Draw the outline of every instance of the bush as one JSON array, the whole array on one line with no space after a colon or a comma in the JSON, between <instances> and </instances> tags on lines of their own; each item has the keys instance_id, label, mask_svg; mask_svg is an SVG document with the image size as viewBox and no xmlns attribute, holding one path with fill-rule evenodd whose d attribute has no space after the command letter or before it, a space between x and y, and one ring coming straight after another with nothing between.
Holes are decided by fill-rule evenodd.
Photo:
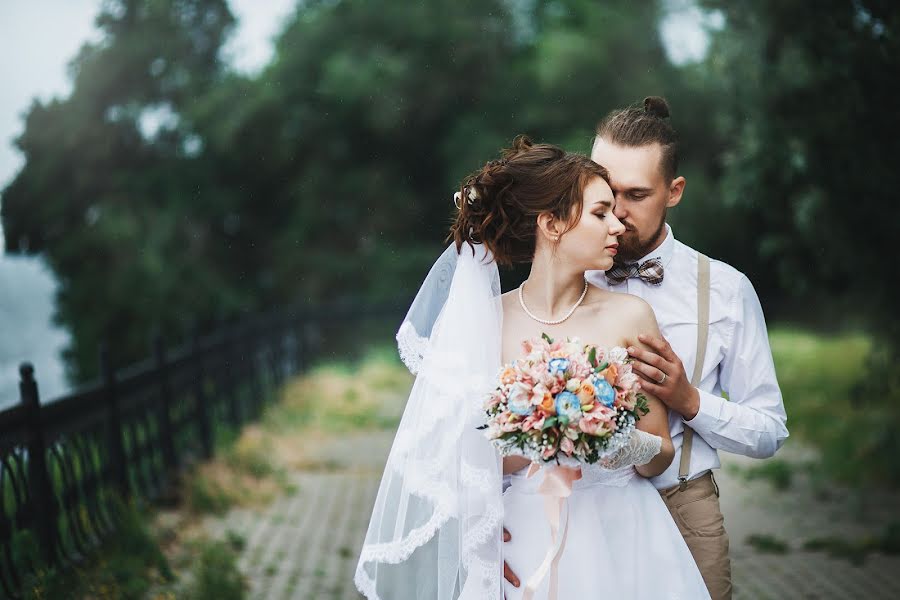
<instances>
[{"instance_id":1,"label":"bush","mask_svg":"<svg viewBox=\"0 0 900 600\"><path fill-rule=\"evenodd\" d=\"M63 571L44 565L39 558L33 537L24 533L18 536L15 545L18 560L30 562L36 569L26 571L23 583L24 599L29 600L44 600L60 598L94 598L122 600L140 600L156 583L173 581L175 577L158 544L151 534L136 504L115 501L111 511L116 523L116 531L99 549L97 553L87 559L84 563Z\"/></svg>"},{"instance_id":2,"label":"bush","mask_svg":"<svg viewBox=\"0 0 900 600\"><path fill-rule=\"evenodd\" d=\"M234 547L234 540L223 542L213 542L203 546L193 574L193 581L185 596L187 600L242 600L245 596L248 587L244 578L237 566L237 560L238 556Z\"/></svg>"},{"instance_id":3,"label":"bush","mask_svg":"<svg viewBox=\"0 0 900 600\"><path fill-rule=\"evenodd\" d=\"M895 377L896 365L885 365L880 374L873 375L873 365L879 355L868 337L861 334L826 336L785 328L771 330L770 339L778 376L788 415L788 425L791 433L819 450L821 454L820 465L828 476L854 485L871 484L892 487L900 487L900 438L895 433L900 423L900 408L889 398L875 396L868 385L873 377L887 380Z\"/></svg>"}]
</instances>

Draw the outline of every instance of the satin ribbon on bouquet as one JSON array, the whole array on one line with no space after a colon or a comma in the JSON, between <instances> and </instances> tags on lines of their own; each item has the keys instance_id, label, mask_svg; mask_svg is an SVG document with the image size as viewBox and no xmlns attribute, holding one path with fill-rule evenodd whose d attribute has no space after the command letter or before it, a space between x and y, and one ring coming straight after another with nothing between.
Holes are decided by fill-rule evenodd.
<instances>
[{"instance_id":1,"label":"satin ribbon on bouquet","mask_svg":"<svg viewBox=\"0 0 900 600\"><path fill-rule=\"evenodd\" d=\"M582 478L581 468L560 466L542 467L537 463L532 463L526 475L528 479L541 469L545 471L543 480L537 490L544 498L545 512L550 523L551 537L550 547L542 563L527 582L522 596L522 600L532 600L538 587L549 571L550 575L548 600L557 600L558 590L558 564L565 546L568 529L568 504L565 500L571 495L573 483ZM564 528L560 534L559 530L561 520Z\"/></svg>"}]
</instances>

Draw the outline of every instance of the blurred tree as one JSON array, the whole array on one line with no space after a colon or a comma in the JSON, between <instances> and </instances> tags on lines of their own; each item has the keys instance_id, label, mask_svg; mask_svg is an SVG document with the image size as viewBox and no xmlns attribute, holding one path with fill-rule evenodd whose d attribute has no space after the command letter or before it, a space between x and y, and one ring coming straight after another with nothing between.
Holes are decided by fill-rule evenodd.
<instances>
[{"instance_id":1,"label":"blurred tree","mask_svg":"<svg viewBox=\"0 0 900 600\"><path fill-rule=\"evenodd\" d=\"M717 123L730 144L720 159L724 168L723 195L757 225L759 257L781 286L804 299L838 297L862 303L879 328L900 327L900 323L889 317L900 300L900 287L887 285L882 293L873 293L869 285L847 285L851 280L877 283L883 279L892 244L900 235L900 212L891 197L900 186L900 175L888 158L900 152L900 114L888 108L896 103L892 74L900 72L900 12L893 3L874 0L834 0L817 4L813 12L806 4L771 1L752 3L705 2L726 14L726 25L715 38L708 62L709 71L724 84Z\"/></svg>"},{"instance_id":2,"label":"blurred tree","mask_svg":"<svg viewBox=\"0 0 900 600\"><path fill-rule=\"evenodd\" d=\"M274 62L254 82L216 91L192 116L208 142L207 148L227 186L239 186L247 190L239 210L242 231L264 246L257 263L268 269L282 300L299 297L322 300L344 295L386 299L408 290L439 246L450 216L452 187L440 145L461 121L472 123L468 116L483 110L483 103L511 80L505 71L516 50L504 32L509 28L508 14L499 2L462 3L442 0L422 3L305 2L278 38ZM472 140L481 136L475 127L467 133Z\"/></svg>"},{"instance_id":3,"label":"blurred tree","mask_svg":"<svg viewBox=\"0 0 900 600\"><path fill-rule=\"evenodd\" d=\"M205 168L198 162L197 136L180 120L181 109L220 80L219 48L233 21L224 0L118 0L106 2L96 22L105 35L101 43L85 45L70 66L74 90L69 98L46 103L34 102L26 117L25 130L16 142L27 163L2 194L2 217L8 249L13 252L45 252L60 281L58 317L73 333L69 357L73 376L78 380L95 373L98 340L113 339L120 364L146 355L149 328L156 326L171 330L185 314L206 313L223 304L234 303L222 281L222 256L215 256L218 243L194 209L199 197L216 195Z\"/></svg>"},{"instance_id":4,"label":"blurred tree","mask_svg":"<svg viewBox=\"0 0 900 600\"><path fill-rule=\"evenodd\" d=\"M97 341L114 336L120 362L144 356L151 327L179 333L187 316L224 314L302 299L318 302L343 297L385 300L413 292L440 249L453 212L451 195L464 175L490 159L519 132L587 153L597 121L609 110L654 93L671 98L677 125L688 123L703 91L667 62L657 31L659 3L523 0L392 2L313 0L300 3L280 34L272 63L256 77L230 73L217 58L233 21L223 0L118 0L106 3L99 22L106 36L101 43L85 47L73 64L74 90L69 99L33 105L18 143L28 162L3 195L3 222L10 251L45 251L61 280L60 319L73 330L72 372L80 379L93 374ZM696 189L708 189L709 133L688 125L685 161ZM701 226L678 231L688 242Z\"/></svg>"}]
</instances>

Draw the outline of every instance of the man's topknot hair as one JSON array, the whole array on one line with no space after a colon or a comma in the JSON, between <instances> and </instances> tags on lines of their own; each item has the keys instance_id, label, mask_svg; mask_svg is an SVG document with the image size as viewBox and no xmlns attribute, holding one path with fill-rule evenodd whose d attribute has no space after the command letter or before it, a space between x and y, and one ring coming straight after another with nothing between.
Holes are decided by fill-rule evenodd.
<instances>
[{"instance_id":1,"label":"man's topknot hair","mask_svg":"<svg viewBox=\"0 0 900 600\"><path fill-rule=\"evenodd\" d=\"M596 134L607 142L628 147L639 147L656 143L661 146L662 154L660 165L665 176L670 180L675 177L678 169L678 136L670 122L670 111L668 103L663 97L649 96L644 99L642 103L612 111L598 124Z\"/></svg>"},{"instance_id":2,"label":"man's topknot hair","mask_svg":"<svg viewBox=\"0 0 900 600\"><path fill-rule=\"evenodd\" d=\"M670 117L670 110L667 102L663 97L655 96L648 96L643 101L644 111L659 118L664 119Z\"/></svg>"}]
</instances>

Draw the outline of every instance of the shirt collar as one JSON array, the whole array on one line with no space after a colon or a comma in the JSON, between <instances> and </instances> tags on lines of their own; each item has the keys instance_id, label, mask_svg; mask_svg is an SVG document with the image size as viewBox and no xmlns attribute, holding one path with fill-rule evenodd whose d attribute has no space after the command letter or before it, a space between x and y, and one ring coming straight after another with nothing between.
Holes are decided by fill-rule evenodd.
<instances>
[{"instance_id":1,"label":"shirt collar","mask_svg":"<svg viewBox=\"0 0 900 600\"><path fill-rule=\"evenodd\" d=\"M675 240L673 232L670 226L666 222L665 226L666 230L666 236L663 242L653 251L640 258L637 262L639 264L652 258L658 258L665 269L672 257L674 248Z\"/></svg>"}]
</instances>

